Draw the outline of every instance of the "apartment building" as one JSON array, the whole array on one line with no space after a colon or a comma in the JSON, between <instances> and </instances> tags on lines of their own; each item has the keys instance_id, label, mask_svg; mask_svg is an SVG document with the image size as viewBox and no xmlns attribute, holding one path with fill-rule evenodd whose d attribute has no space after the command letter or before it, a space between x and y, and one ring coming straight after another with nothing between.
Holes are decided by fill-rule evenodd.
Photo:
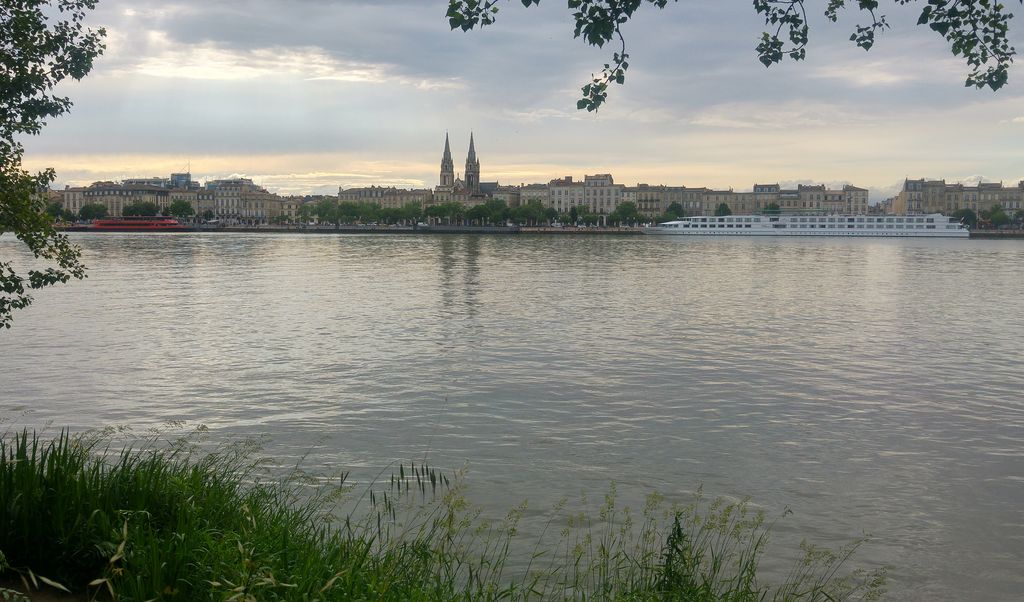
<instances>
[{"instance_id":1,"label":"apartment building","mask_svg":"<svg viewBox=\"0 0 1024 602\"><path fill-rule=\"evenodd\" d=\"M949 213L962 209L970 209L976 212L989 209L995 205L1000 205L1007 213L1013 213L1024 208L1024 180L1013 186L1007 187L1001 183L979 183L974 186L966 186L960 183L948 184L944 180L906 179L903 187L899 194L893 198L889 210L890 214L908 214Z\"/></svg>"},{"instance_id":2,"label":"apartment building","mask_svg":"<svg viewBox=\"0 0 1024 602\"><path fill-rule=\"evenodd\" d=\"M283 199L276 195L257 185L250 178L230 178L206 182L205 189L213 194L213 212L216 218L225 222L252 225L265 224L281 214Z\"/></svg>"},{"instance_id":3,"label":"apartment building","mask_svg":"<svg viewBox=\"0 0 1024 602\"><path fill-rule=\"evenodd\" d=\"M584 180L584 198L583 202L590 212L598 214L608 214L614 211L622 200L624 185L616 185L611 174L597 174L595 175L585 175Z\"/></svg>"},{"instance_id":4,"label":"apartment building","mask_svg":"<svg viewBox=\"0 0 1024 602\"><path fill-rule=\"evenodd\" d=\"M584 206L585 191L584 182L574 181L572 176L565 176L564 178L551 180L548 185L547 204L544 206L555 208L559 213L567 212L573 207Z\"/></svg>"},{"instance_id":5,"label":"apartment building","mask_svg":"<svg viewBox=\"0 0 1024 602\"><path fill-rule=\"evenodd\" d=\"M549 185L543 184L528 184L524 185L520 185L519 189L520 204L526 204L532 200L540 201L544 207L551 206L549 202Z\"/></svg>"},{"instance_id":6,"label":"apartment building","mask_svg":"<svg viewBox=\"0 0 1024 602\"><path fill-rule=\"evenodd\" d=\"M145 184L130 184L105 181L92 183L89 187L80 188L66 188L62 193L62 201L64 208L77 213L84 204L100 204L106 206L108 215L115 217L122 216L124 207L138 203L149 202L154 204L161 210L166 209L170 203L169 189Z\"/></svg>"},{"instance_id":7,"label":"apartment building","mask_svg":"<svg viewBox=\"0 0 1024 602\"><path fill-rule=\"evenodd\" d=\"M423 206L428 206L433 202L434 192L428 189L414 189L410 190L393 187L375 186L357 188L339 189L339 202L348 202L371 203L376 204L383 208L390 208L394 209L401 208L411 203L417 203Z\"/></svg>"}]
</instances>

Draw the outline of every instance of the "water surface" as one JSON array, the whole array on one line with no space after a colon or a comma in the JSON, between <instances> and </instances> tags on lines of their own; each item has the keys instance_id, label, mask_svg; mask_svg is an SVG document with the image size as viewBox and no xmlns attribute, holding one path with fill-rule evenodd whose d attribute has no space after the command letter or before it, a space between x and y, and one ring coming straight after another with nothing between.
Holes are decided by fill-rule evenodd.
<instances>
[{"instance_id":1,"label":"water surface","mask_svg":"<svg viewBox=\"0 0 1024 602\"><path fill-rule=\"evenodd\" d=\"M857 555L863 566L890 565L890 591L897 600L1013 600L1024 592L1024 311L1024 241L789 239L685 239L566 236L339 236L192 234L80 234L89 279L39 292L32 308L17 314L14 330L0 334L0 413L10 425L149 426L176 419L206 425L219 436L270 435L266 450L283 465L300 461L313 472L351 469L357 478L370 478L392 461L426 457L446 469L468 465L471 496L497 514L527 498L536 520L562 495L602 494L612 479L633 503L653 489L682 502L701 483L708 495L750 496L773 516L793 510L776 528L776 543L789 548L801 538L832 545L869 533L874 537ZM0 256L26 261L21 249L7 236L0 238Z\"/></svg>"}]
</instances>

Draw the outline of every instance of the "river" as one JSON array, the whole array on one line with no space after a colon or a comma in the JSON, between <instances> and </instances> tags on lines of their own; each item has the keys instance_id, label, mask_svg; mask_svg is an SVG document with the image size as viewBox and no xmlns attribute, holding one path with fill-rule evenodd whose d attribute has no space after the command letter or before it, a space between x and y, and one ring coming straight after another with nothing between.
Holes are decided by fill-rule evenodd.
<instances>
[{"instance_id":1,"label":"river","mask_svg":"<svg viewBox=\"0 0 1024 602\"><path fill-rule=\"evenodd\" d=\"M701 484L707 496L748 497L772 517L793 510L776 525L775 541L837 544L869 533L872 539L857 552L857 566L889 565L889 595L898 600L1019 600L1024 583L1024 241L610 237L584 236L145 234L76 234L90 277L36 293L33 306L16 314L14 329L0 333L0 414L4 428L129 425L138 430L176 420L206 425L214 437L267 436L265 451L277 461L327 473L349 468L356 479L375 475L394 461L425 457L446 470L466 466L473 499L498 515L525 498L538 516L561 496L601 495L614 480L627 499L653 490L683 502ZM29 260L9 234L0 238L0 257Z\"/></svg>"}]
</instances>

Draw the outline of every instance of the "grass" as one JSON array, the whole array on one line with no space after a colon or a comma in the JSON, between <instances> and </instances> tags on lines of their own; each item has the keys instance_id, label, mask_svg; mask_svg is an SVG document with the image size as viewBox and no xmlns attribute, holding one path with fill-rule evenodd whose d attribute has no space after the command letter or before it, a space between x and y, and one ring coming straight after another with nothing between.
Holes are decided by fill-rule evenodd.
<instances>
[{"instance_id":1,"label":"grass","mask_svg":"<svg viewBox=\"0 0 1024 602\"><path fill-rule=\"evenodd\" d=\"M228 446L207 454L187 445L111 451L108 437L61 435L49 441L24 431L0 439L0 573L32 585L65 588L88 599L149 600L640 600L730 601L875 599L882 593L883 574L839 573L858 542L834 553L807 546L803 559L782 584L763 584L757 569L771 530L760 513L751 512L747 504L697 499L687 507L671 507L654 494L639 515L617 507L614 485L596 517L555 509L542 536L525 544L516 534L525 505L511 509L503 521L487 522L463 500L463 483L425 465L401 466L388 482L359 494L340 477L328 482L297 476L283 480L266 480L247 446ZM356 498L363 511L335 517L340 501ZM0 588L0 599L17 599L13 591Z\"/></svg>"}]
</instances>

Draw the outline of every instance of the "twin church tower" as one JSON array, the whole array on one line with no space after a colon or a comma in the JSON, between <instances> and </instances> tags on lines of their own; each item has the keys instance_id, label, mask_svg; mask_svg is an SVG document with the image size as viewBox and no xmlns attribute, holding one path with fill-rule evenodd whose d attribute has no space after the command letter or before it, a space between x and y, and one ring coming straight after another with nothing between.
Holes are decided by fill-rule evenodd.
<instances>
[{"instance_id":1,"label":"twin church tower","mask_svg":"<svg viewBox=\"0 0 1024 602\"><path fill-rule=\"evenodd\" d=\"M465 165L464 180L457 180L450 148L448 134L446 134L443 156L441 162L440 181L436 191L440 194L448 193L452 196L447 200L460 200L452 197L468 196L476 196L481 194L480 179L480 163L477 159L472 132L470 138L469 149Z\"/></svg>"}]
</instances>

